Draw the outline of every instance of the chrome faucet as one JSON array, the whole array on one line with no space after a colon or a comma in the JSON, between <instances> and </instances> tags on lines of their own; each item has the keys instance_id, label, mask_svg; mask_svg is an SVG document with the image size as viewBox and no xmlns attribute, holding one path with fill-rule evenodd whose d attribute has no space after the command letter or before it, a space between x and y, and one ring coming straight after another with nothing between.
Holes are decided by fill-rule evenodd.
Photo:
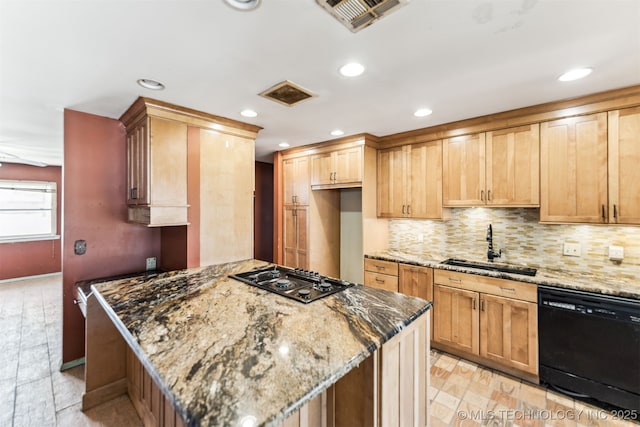
<instances>
[{"instance_id":1,"label":"chrome faucet","mask_svg":"<svg viewBox=\"0 0 640 427\"><path fill-rule=\"evenodd\" d=\"M492 226L493 225L489 224L487 232L486 239L488 243L487 257L489 262L493 262L494 258L498 258L501 257L501 249L497 252L494 251L493 246L493 235Z\"/></svg>"}]
</instances>

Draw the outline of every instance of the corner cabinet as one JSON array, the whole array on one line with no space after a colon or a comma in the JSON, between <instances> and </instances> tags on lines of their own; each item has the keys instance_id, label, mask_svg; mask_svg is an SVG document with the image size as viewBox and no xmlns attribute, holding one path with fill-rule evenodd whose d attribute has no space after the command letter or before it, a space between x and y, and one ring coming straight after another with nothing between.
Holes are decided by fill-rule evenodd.
<instances>
[{"instance_id":1,"label":"corner cabinet","mask_svg":"<svg viewBox=\"0 0 640 427\"><path fill-rule=\"evenodd\" d=\"M640 224L640 107L612 111L608 113L608 198L609 204L608 217L609 223L624 224Z\"/></svg>"},{"instance_id":2,"label":"corner cabinet","mask_svg":"<svg viewBox=\"0 0 640 427\"><path fill-rule=\"evenodd\" d=\"M509 207L532 207L539 206L540 189L539 184L540 132L538 124L534 124L483 133L445 139L443 143L443 205L453 207L484 206Z\"/></svg>"},{"instance_id":3,"label":"corner cabinet","mask_svg":"<svg viewBox=\"0 0 640 427\"><path fill-rule=\"evenodd\" d=\"M178 121L150 116L144 112L132 122L124 122L127 129L127 200L129 221L151 226L187 225L188 221L187 216L187 124Z\"/></svg>"},{"instance_id":4,"label":"corner cabinet","mask_svg":"<svg viewBox=\"0 0 640 427\"><path fill-rule=\"evenodd\" d=\"M357 146L316 154L311 156L311 186L315 189L321 189L358 187L362 185L363 155L363 146Z\"/></svg>"},{"instance_id":5,"label":"corner cabinet","mask_svg":"<svg viewBox=\"0 0 640 427\"><path fill-rule=\"evenodd\" d=\"M425 143L406 145L378 151L378 164L377 187L378 195L377 212L379 218L414 218L443 219L442 198L442 141L438 140Z\"/></svg>"}]
</instances>

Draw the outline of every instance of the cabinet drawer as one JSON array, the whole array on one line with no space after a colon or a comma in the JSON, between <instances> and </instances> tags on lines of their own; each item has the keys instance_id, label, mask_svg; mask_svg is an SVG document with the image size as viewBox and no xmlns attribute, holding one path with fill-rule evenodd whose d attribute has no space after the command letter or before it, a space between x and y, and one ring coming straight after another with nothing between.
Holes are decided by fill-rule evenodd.
<instances>
[{"instance_id":1,"label":"cabinet drawer","mask_svg":"<svg viewBox=\"0 0 640 427\"><path fill-rule=\"evenodd\" d=\"M434 274L434 282L442 285L489 294L531 302L537 302L537 286L533 284L503 279L444 270L436 270Z\"/></svg>"},{"instance_id":2,"label":"cabinet drawer","mask_svg":"<svg viewBox=\"0 0 640 427\"><path fill-rule=\"evenodd\" d=\"M366 271L378 273L395 276L398 276L398 263L387 261L365 258L364 263L364 270Z\"/></svg>"},{"instance_id":3,"label":"cabinet drawer","mask_svg":"<svg viewBox=\"0 0 640 427\"><path fill-rule=\"evenodd\" d=\"M373 273L374 272L365 271L364 280L365 285L377 288L391 291L398 292L398 277L385 274Z\"/></svg>"}]
</instances>

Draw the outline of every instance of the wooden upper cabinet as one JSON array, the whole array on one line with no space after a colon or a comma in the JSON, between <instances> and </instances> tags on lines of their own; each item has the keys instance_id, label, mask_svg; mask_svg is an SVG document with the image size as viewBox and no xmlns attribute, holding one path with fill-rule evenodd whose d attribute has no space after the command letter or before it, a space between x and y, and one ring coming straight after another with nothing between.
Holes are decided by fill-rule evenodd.
<instances>
[{"instance_id":1,"label":"wooden upper cabinet","mask_svg":"<svg viewBox=\"0 0 640 427\"><path fill-rule=\"evenodd\" d=\"M608 186L609 207L608 214L610 223L629 224L640 224L640 107L609 111L608 165L609 169Z\"/></svg>"},{"instance_id":2,"label":"wooden upper cabinet","mask_svg":"<svg viewBox=\"0 0 640 427\"><path fill-rule=\"evenodd\" d=\"M318 188L340 188L357 187L362 185L363 153L362 146L355 146L317 154L311 156L311 185Z\"/></svg>"},{"instance_id":3,"label":"wooden upper cabinet","mask_svg":"<svg viewBox=\"0 0 640 427\"><path fill-rule=\"evenodd\" d=\"M378 217L399 217L439 219L443 218L442 201L442 141L438 140L425 143L408 145L378 151L378 175L377 179L378 201Z\"/></svg>"},{"instance_id":4,"label":"wooden upper cabinet","mask_svg":"<svg viewBox=\"0 0 640 427\"><path fill-rule=\"evenodd\" d=\"M445 139L443 143L443 205L452 207L461 206L475 206L485 204L485 134L481 133Z\"/></svg>"},{"instance_id":5,"label":"wooden upper cabinet","mask_svg":"<svg viewBox=\"0 0 640 427\"><path fill-rule=\"evenodd\" d=\"M607 222L607 112L590 115L575 117L542 123L541 128L541 158L540 165L541 187L540 216L541 222L571 222L600 223Z\"/></svg>"},{"instance_id":6,"label":"wooden upper cabinet","mask_svg":"<svg viewBox=\"0 0 640 427\"><path fill-rule=\"evenodd\" d=\"M187 225L187 125L177 121L155 117L143 116L139 121L127 128L127 203L129 207L129 221L140 223L150 226L177 225Z\"/></svg>"},{"instance_id":7,"label":"wooden upper cabinet","mask_svg":"<svg viewBox=\"0 0 640 427\"><path fill-rule=\"evenodd\" d=\"M486 136L486 204L494 206L539 206L539 161L540 155L539 140L539 125L535 124L521 127L488 132Z\"/></svg>"},{"instance_id":8,"label":"wooden upper cabinet","mask_svg":"<svg viewBox=\"0 0 640 427\"><path fill-rule=\"evenodd\" d=\"M539 164L540 148L539 124L530 125L447 139L443 145L443 159L444 165L443 182L444 206L495 206L500 207L539 206Z\"/></svg>"},{"instance_id":9,"label":"wooden upper cabinet","mask_svg":"<svg viewBox=\"0 0 640 427\"><path fill-rule=\"evenodd\" d=\"M292 204L309 205L310 178L309 159L308 155L302 157L297 157L284 159L282 163L283 167L283 184L284 204Z\"/></svg>"}]
</instances>

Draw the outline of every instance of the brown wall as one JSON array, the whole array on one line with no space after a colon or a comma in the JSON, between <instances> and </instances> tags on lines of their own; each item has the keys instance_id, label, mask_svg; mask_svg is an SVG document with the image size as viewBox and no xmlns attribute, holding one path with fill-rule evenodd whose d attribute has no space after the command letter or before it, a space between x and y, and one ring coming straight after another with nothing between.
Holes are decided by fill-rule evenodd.
<instances>
[{"instance_id":1,"label":"brown wall","mask_svg":"<svg viewBox=\"0 0 640 427\"><path fill-rule=\"evenodd\" d=\"M51 273L61 272L61 265L60 240L54 240L8 243L0 243L0 280ZM0 169L0 180L27 180L57 182L57 234L61 234L62 199L61 166L38 167L26 165L3 163Z\"/></svg>"},{"instance_id":2,"label":"brown wall","mask_svg":"<svg viewBox=\"0 0 640 427\"><path fill-rule=\"evenodd\" d=\"M274 169L273 164L260 162L255 162L255 188L254 221L254 258L270 262L273 262L273 238L274 226L273 222L274 190Z\"/></svg>"},{"instance_id":3,"label":"brown wall","mask_svg":"<svg viewBox=\"0 0 640 427\"><path fill-rule=\"evenodd\" d=\"M127 223L126 192L126 150L125 130L120 121L65 109L64 120L64 168L63 172L64 222L62 267L63 277L63 364L84 356L84 320L78 308L73 303L74 285L77 281L145 270L145 258L153 256L160 257L160 230ZM75 255L73 249L75 240L87 240L87 252L83 255Z\"/></svg>"}]
</instances>

